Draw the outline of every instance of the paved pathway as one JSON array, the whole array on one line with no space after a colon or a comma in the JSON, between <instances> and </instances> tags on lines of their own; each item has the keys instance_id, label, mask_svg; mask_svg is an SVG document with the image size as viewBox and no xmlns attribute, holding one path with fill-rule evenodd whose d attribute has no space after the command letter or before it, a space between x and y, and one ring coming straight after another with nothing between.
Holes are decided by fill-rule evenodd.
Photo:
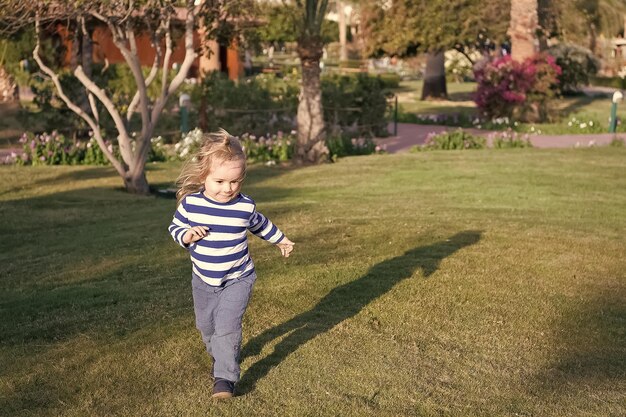
<instances>
[{"instance_id":1,"label":"paved pathway","mask_svg":"<svg viewBox=\"0 0 626 417\"><path fill-rule=\"evenodd\" d=\"M375 140L377 144L385 145L387 152L392 153L408 152L412 146L423 144L428 134L432 132L438 133L450 130L454 130L458 127L434 125L421 125L402 123L398 123L397 136L392 136L385 138L380 138ZM564 148L580 146L583 147L594 145L608 145L616 135L607 133L605 134L587 134L565 135L529 135L529 138L534 147L541 148ZM462 129L469 133L486 137L486 136L493 132L472 128ZM626 140L626 134L621 133L616 136ZM393 133L393 124L389 124L389 131Z\"/></svg>"}]
</instances>

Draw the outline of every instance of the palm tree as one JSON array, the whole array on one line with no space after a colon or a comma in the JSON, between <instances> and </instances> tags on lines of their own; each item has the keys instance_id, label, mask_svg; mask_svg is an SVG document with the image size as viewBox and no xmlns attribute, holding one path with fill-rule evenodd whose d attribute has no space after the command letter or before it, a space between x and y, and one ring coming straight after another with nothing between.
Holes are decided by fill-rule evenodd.
<instances>
[{"instance_id":1,"label":"palm tree","mask_svg":"<svg viewBox=\"0 0 626 417\"><path fill-rule=\"evenodd\" d=\"M336 6L338 17L339 34L340 50L340 61L345 61L348 59L347 48L347 29L345 7L345 3L342 1L337 1Z\"/></svg>"},{"instance_id":2,"label":"palm tree","mask_svg":"<svg viewBox=\"0 0 626 417\"><path fill-rule=\"evenodd\" d=\"M511 39L511 54L513 59L517 61L521 61L533 55L537 52L536 34L538 27L538 0L511 0L511 16L510 25L508 33Z\"/></svg>"},{"instance_id":3,"label":"palm tree","mask_svg":"<svg viewBox=\"0 0 626 417\"><path fill-rule=\"evenodd\" d=\"M320 77L321 70L319 65L323 52L323 43L321 35L321 27L327 10L328 0L297 0L296 4L301 13L297 51L301 62L302 78L297 116L297 124L298 136L296 154L296 160L302 163L318 163L328 159L329 151L325 144L325 128L322 109Z\"/></svg>"}]
</instances>

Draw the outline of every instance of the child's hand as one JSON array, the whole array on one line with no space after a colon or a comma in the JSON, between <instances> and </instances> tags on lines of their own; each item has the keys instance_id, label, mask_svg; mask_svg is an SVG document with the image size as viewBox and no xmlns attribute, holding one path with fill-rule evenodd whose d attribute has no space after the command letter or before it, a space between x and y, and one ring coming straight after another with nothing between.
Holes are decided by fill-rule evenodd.
<instances>
[{"instance_id":1,"label":"child's hand","mask_svg":"<svg viewBox=\"0 0 626 417\"><path fill-rule=\"evenodd\" d=\"M283 240L279 243L277 245L281 251L282 256L287 257L289 257L290 254L293 250L294 242L291 241L285 236Z\"/></svg>"},{"instance_id":2,"label":"child's hand","mask_svg":"<svg viewBox=\"0 0 626 417\"><path fill-rule=\"evenodd\" d=\"M209 227L205 226L194 226L187 230L183 237L183 241L186 245L197 241L203 238L208 235L209 231Z\"/></svg>"}]
</instances>

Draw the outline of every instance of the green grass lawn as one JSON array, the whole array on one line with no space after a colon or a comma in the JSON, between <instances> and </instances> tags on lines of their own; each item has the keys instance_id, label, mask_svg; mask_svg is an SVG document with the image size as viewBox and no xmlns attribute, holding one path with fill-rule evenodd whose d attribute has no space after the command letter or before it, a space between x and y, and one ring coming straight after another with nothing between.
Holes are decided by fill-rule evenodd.
<instances>
[{"instance_id":1,"label":"green grass lawn","mask_svg":"<svg viewBox=\"0 0 626 417\"><path fill-rule=\"evenodd\" d=\"M209 363L194 324L190 283L190 263L184 251L171 240L166 230L175 207L174 200L128 195L120 190L121 181L109 167L0 167L0 416L278 416L626 416L626 149L606 149L449 151L345 158L334 164L297 169L252 166L244 190L256 198L258 209L271 218L297 243L293 257L280 259L278 249L253 237L251 249L260 275L244 323L242 396L219 404L210 400ZM170 185L181 166L169 163L149 165L151 184Z\"/></svg>"}]
</instances>

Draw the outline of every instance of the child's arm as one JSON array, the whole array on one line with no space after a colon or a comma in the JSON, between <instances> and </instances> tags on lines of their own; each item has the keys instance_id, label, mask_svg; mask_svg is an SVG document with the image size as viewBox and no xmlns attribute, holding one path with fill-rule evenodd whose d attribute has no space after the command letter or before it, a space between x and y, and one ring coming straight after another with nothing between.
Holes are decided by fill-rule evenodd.
<instances>
[{"instance_id":1,"label":"child's arm","mask_svg":"<svg viewBox=\"0 0 626 417\"><path fill-rule=\"evenodd\" d=\"M253 234L269 242L277 245L281 251L281 254L287 258L292 251L294 243L287 238L269 219L255 209L250 218L250 225L248 228Z\"/></svg>"},{"instance_id":2,"label":"child's arm","mask_svg":"<svg viewBox=\"0 0 626 417\"><path fill-rule=\"evenodd\" d=\"M282 256L287 257L289 257L290 253L293 251L293 247L295 243L291 241L285 236L283 240L279 243L276 245L280 248Z\"/></svg>"},{"instance_id":3,"label":"child's arm","mask_svg":"<svg viewBox=\"0 0 626 417\"><path fill-rule=\"evenodd\" d=\"M209 227L205 226L195 226L188 229L185 233L182 238L183 243L187 246L191 243L195 242L202 239L209 234Z\"/></svg>"},{"instance_id":4,"label":"child's arm","mask_svg":"<svg viewBox=\"0 0 626 417\"><path fill-rule=\"evenodd\" d=\"M188 249L190 244L203 238L208 234L209 228L205 226L197 226L191 227L189 223L186 210L184 206L184 200L178 207L175 213L172 221L168 229L173 239L182 247Z\"/></svg>"}]
</instances>

